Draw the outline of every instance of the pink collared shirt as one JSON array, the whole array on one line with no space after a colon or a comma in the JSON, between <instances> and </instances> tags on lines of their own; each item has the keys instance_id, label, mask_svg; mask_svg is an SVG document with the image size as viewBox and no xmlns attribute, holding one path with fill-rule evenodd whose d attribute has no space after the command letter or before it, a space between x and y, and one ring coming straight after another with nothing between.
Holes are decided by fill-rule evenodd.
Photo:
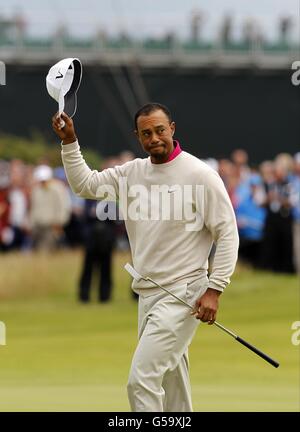
<instances>
[{"instance_id":1,"label":"pink collared shirt","mask_svg":"<svg viewBox=\"0 0 300 432\"><path fill-rule=\"evenodd\" d=\"M181 150L179 142L180 141L174 140L174 149L170 155L169 156L168 160L165 162L169 162L177 157L182 151L182 148Z\"/></svg>"}]
</instances>

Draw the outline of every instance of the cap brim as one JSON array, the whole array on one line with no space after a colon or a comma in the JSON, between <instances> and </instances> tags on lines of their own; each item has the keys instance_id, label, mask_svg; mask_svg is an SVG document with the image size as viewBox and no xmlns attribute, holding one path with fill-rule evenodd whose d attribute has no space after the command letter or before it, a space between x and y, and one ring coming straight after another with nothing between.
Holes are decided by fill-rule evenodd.
<instances>
[{"instance_id":1,"label":"cap brim","mask_svg":"<svg viewBox=\"0 0 300 432\"><path fill-rule=\"evenodd\" d=\"M73 117L76 111L77 107L77 92L79 88L81 82L82 74L82 65L79 59L75 58L73 61L74 69L74 76L72 84L69 90L65 95L65 111L68 115L69 117Z\"/></svg>"},{"instance_id":2,"label":"cap brim","mask_svg":"<svg viewBox=\"0 0 300 432\"><path fill-rule=\"evenodd\" d=\"M77 97L76 93L72 93L68 92L64 99L64 111L68 116L72 118L75 115L77 107Z\"/></svg>"}]
</instances>

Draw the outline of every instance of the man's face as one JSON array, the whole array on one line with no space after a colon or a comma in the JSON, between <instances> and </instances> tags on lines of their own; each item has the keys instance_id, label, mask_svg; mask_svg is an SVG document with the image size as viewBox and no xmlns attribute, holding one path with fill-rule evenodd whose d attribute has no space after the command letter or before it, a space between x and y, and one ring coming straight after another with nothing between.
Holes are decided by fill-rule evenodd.
<instances>
[{"instance_id":1,"label":"man's face","mask_svg":"<svg viewBox=\"0 0 300 432\"><path fill-rule=\"evenodd\" d=\"M174 148L173 143L173 136L175 129L175 122L170 123L166 114L161 110L157 110L147 115L142 115L137 118L137 129L135 132L145 152L149 154L153 163L165 163Z\"/></svg>"}]
</instances>

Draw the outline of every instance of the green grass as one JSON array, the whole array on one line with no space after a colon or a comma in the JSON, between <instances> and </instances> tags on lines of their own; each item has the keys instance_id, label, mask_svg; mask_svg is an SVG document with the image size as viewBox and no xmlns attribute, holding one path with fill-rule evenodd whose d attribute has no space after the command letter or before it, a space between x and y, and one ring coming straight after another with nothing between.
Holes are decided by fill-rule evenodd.
<instances>
[{"instance_id":1,"label":"green grass","mask_svg":"<svg viewBox=\"0 0 300 432\"><path fill-rule=\"evenodd\" d=\"M7 329L7 346L0 346L0 411L129 411L126 392L126 382L131 359L137 341L137 304L131 299L129 275L121 268L130 258L125 254L116 254L114 262L115 288L113 302L103 305L96 302L96 295L90 305L79 305L76 300L76 287L81 264L81 254L77 252L64 252L52 256L40 255L2 255L0 262L0 321L5 322ZM295 276L275 275L238 268L227 291L221 298L218 320L225 325L282 363L277 370L214 326L201 325L190 348L191 378L195 411L299 411L299 348L291 344L292 323L299 320L299 282Z\"/></svg>"}]
</instances>

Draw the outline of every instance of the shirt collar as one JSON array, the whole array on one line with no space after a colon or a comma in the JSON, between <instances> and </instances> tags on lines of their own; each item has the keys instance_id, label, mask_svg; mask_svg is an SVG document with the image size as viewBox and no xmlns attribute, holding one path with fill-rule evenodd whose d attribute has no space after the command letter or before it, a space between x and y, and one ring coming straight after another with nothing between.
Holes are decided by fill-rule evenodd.
<instances>
[{"instance_id":1,"label":"shirt collar","mask_svg":"<svg viewBox=\"0 0 300 432\"><path fill-rule=\"evenodd\" d=\"M166 162L169 162L177 157L182 151L179 141L175 140L173 141L174 147L174 148L172 152L169 156Z\"/></svg>"}]
</instances>

